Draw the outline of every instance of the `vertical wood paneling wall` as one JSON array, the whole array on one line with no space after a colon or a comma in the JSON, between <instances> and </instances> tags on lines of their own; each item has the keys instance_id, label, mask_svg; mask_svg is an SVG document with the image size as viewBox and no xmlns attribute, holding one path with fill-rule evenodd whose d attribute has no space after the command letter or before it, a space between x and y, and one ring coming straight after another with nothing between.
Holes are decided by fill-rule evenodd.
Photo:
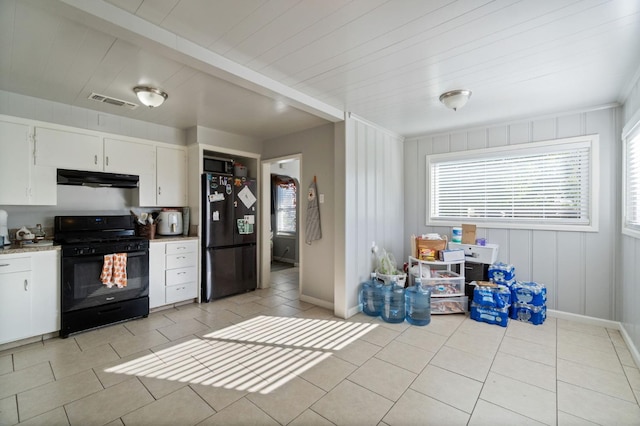
<instances>
[{"instance_id":1,"label":"vertical wood paneling wall","mask_svg":"<svg viewBox=\"0 0 640 426\"><path fill-rule=\"evenodd\" d=\"M403 149L402 138L359 120L347 118L345 129L345 174L346 178L345 197L345 240L347 245L345 251L345 295L348 317L358 311L358 288L360 283L369 277L376 265L376 258L371 249L374 241L377 246L393 253L400 269L405 259L404 250L405 233L403 223L404 196L403 181Z\"/></svg>"},{"instance_id":2,"label":"vertical wood paneling wall","mask_svg":"<svg viewBox=\"0 0 640 426\"><path fill-rule=\"evenodd\" d=\"M485 127L453 131L443 134L429 135L406 140L404 144L405 196L405 231L407 235L434 232L451 236L450 227L426 227L427 213L426 209L427 185L426 156L432 154L504 146L590 134L600 134L600 176L599 231L594 233L485 228L478 228L477 235L500 246L498 260L515 265L517 280L544 282L548 291L548 308L566 312L613 320L616 316L616 244L619 227L619 182L618 178L620 151L619 109L613 107L550 117L535 118ZM408 241L404 245L405 258L411 253Z\"/></svg>"},{"instance_id":3,"label":"vertical wood paneling wall","mask_svg":"<svg viewBox=\"0 0 640 426\"><path fill-rule=\"evenodd\" d=\"M620 285L620 290L617 298L620 306L617 319L623 324L624 328L633 341L636 348L640 351L640 239L622 235L621 240L620 273L619 281ZM626 125L631 119L640 109L640 78L637 79L624 104L622 125Z\"/></svg>"}]
</instances>

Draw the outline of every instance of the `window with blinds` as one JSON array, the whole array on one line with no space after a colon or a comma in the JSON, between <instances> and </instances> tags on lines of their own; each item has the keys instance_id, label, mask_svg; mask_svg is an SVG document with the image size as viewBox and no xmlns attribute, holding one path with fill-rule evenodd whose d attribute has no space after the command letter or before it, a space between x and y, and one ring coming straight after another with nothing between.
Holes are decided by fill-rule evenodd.
<instances>
[{"instance_id":1,"label":"window with blinds","mask_svg":"<svg viewBox=\"0 0 640 426\"><path fill-rule=\"evenodd\" d=\"M291 235L296 233L296 187L295 183L289 183L287 184L278 184L276 192L276 231L278 235Z\"/></svg>"},{"instance_id":2,"label":"window with blinds","mask_svg":"<svg viewBox=\"0 0 640 426\"><path fill-rule=\"evenodd\" d=\"M585 231L597 229L596 189L597 163L594 158L597 153L597 136L581 137L503 147L427 156L429 185L428 204L428 225L458 225L468 223L497 227L536 229L569 229Z\"/></svg>"},{"instance_id":3,"label":"window with blinds","mask_svg":"<svg viewBox=\"0 0 640 426\"><path fill-rule=\"evenodd\" d=\"M623 131L623 162L624 166L623 177L623 233L640 239L640 121L629 131Z\"/></svg>"}]
</instances>

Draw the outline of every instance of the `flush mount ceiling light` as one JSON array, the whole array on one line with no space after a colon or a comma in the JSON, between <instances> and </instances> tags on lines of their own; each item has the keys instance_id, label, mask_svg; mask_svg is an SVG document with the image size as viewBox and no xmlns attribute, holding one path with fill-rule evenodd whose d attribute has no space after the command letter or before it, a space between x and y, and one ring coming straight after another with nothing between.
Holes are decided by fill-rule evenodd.
<instances>
[{"instance_id":1,"label":"flush mount ceiling light","mask_svg":"<svg viewBox=\"0 0 640 426\"><path fill-rule=\"evenodd\" d=\"M463 107L467 102L471 96L472 92L468 90L453 90L444 93L440 95L439 100L447 107L455 111L459 108Z\"/></svg>"},{"instance_id":2,"label":"flush mount ceiling light","mask_svg":"<svg viewBox=\"0 0 640 426\"><path fill-rule=\"evenodd\" d=\"M149 107L157 107L163 104L164 101L168 98L168 94L158 89L152 87L142 86L137 86L133 88L133 89L141 103Z\"/></svg>"}]
</instances>

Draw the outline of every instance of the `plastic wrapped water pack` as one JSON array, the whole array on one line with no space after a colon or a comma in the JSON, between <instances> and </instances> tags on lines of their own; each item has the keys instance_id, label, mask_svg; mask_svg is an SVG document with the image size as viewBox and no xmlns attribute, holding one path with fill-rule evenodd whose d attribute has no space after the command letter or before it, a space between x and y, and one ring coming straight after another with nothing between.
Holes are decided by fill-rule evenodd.
<instances>
[{"instance_id":1,"label":"plastic wrapped water pack","mask_svg":"<svg viewBox=\"0 0 640 426\"><path fill-rule=\"evenodd\" d=\"M537 282L530 282L518 281L511 286L511 299L513 304L519 303L522 304L526 304L534 306L543 306L546 304L547 296L547 291L545 285Z\"/></svg>"},{"instance_id":2,"label":"plastic wrapped water pack","mask_svg":"<svg viewBox=\"0 0 640 426\"><path fill-rule=\"evenodd\" d=\"M475 286L474 291L473 300L477 305L481 305L485 307L493 307L502 308L509 307L511 303L511 290L505 286L499 285L495 287L481 286Z\"/></svg>"},{"instance_id":3,"label":"plastic wrapped water pack","mask_svg":"<svg viewBox=\"0 0 640 426\"><path fill-rule=\"evenodd\" d=\"M507 284L511 281L515 279L515 269L514 265L510 264L506 264L502 262L496 262L498 263L491 264L488 269L488 276L489 280L497 284Z\"/></svg>"}]
</instances>

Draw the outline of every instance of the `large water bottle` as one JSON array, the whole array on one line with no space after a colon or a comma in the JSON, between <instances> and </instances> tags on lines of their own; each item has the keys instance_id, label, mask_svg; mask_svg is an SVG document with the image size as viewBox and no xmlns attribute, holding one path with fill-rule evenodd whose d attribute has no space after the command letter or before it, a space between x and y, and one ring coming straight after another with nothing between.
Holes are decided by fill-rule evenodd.
<instances>
[{"instance_id":1,"label":"large water bottle","mask_svg":"<svg viewBox=\"0 0 640 426\"><path fill-rule=\"evenodd\" d=\"M406 320L411 324L420 326L429 325L431 318L431 292L429 288L422 286L421 278L419 276L415 281L415 285L405 289Z\"/></svg>"},{"instance_id":2,"label":"large water bottle","mask_svg":"<svg viewBox=\"0 0 640 426\"><path fill-rule=\"evenodd\" d=\"M372 316L377 316L381 315L383 300L383 286L382 282L378 281L375 273L371 273L370 280L362 283L360 293L360 299L363 313Z\"/></svg>"},{"instance_id":3,"label":"large water bottle","mask_svg":"<svg viewBox=\"0 0 640 426\"><path fill-rule=\"evenodd\" d=\"M396 277L394 278L390 285L385 286L383 294L383 306L381 316L383 320L389 323L400 323L404 321L405 317L405 289L398 285Z\"/></svg>"}]
</instances>

